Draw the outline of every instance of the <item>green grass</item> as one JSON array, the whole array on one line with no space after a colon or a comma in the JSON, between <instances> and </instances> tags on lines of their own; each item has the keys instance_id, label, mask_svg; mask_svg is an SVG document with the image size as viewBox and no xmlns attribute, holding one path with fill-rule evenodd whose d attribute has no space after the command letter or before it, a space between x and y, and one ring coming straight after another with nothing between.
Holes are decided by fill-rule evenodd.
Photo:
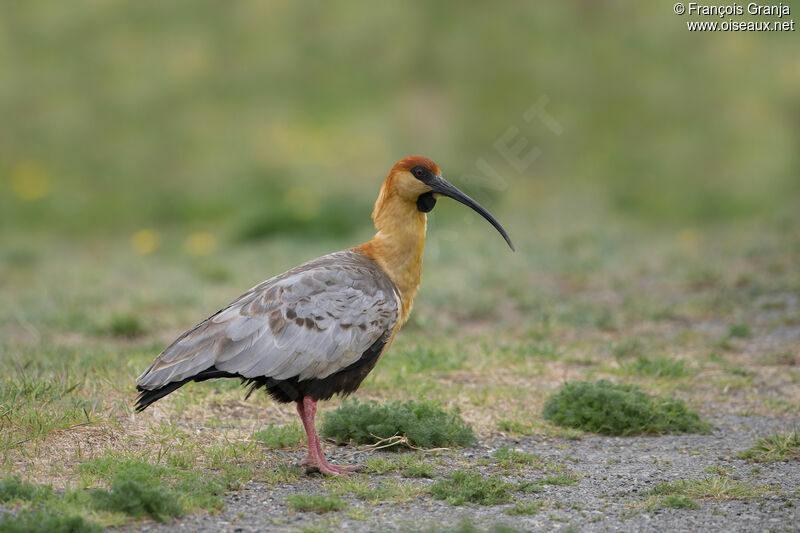
<instances>
[{"instance_id":1,"label":"green grass","mask_svg":"<svg viewBox=\"0 0 800 533\"><path fill-rule=\"evenodd\" d=\"M350 235L363 226L363 213L370 211L371 206L365 198L359 198L358 204L354 206L351 197L339 197L327 198L317 209L309 210L308 204L290 202L277 204L275 208L255 211L240 222L237 231L237 236L244 241L261 239L277 235L284 236L300 236L306 238L327 238ZM290 193L287 189L273 194L285 197Z\"/></svg>"},{"instance_id":2,"label":"green grass","mask_svg":"<svg viewBox=\"0 0 800 533\"><path fill-rule=\"evenodd\" d=\"M746 450L741 451L736 455L740 458L755 462L797 461L800 460L800 433L797 428L787 432L779 432L761 439L757 440L753 447Z\"/></svg>"},{"instance_id":3,"label":"green grass","mask_svg":"<svg viewBox=\"0 0 800 533\"><path fill-rule=\"evenodd\" d=\"M295 510L303 512L315 512L321 514L341 510L347 507L347 503L335 496L314 494L296 494L286 498L286 500Z\"/></svg>"},{"instance_id":4,"label":"green grass","mask_svg":"<svg viewBox=\"0 0 800 533\"><path fill-rule=\"evenodd\" d=\"M108 509L98 509L93 492L67 489L62 492L56 492L48 485L41 485L21 480L19 477L14 476L0 480L0 504L7 508L14 509L13 513L4 514L0 522L0 532L56 531L61 532L84 532L101 531L101 526L94 521L98 519L109 523L114 523L113 518L103 514L98 515L95 511L104 511ZM86 520L81 514L92 515L93 520Z\"/></svg>"},{"instance_id":5,"label":"green grass","mask_svg":"<svg viewBox=\"0 0 800 533\"><path fill-rule=\"evenodd\" d=\"M497 464L504 468L511 469L526 465L541 464L540 458L532 454L521 452L509 446L507 446L497 450L492 454Z\"/></svg>"},{"instance_id":6,"label":"green grass","mask_svg":"<svg viewBox=\"0 0 800 533\"><path fill-rule=\"evenodd\" d=\"M0 533L31 533L36 532L59 533L99 533L103 531L102 526L86 521L81 515L67 515L59 512L39 510L31 512L22 512L15 516L5 513L0 521Z\"/></svg>"},{"instance_id":7,"label":"green grass","mask_svg":"<svg viewBox=\"0 0 800 533\"><path fill-rule=\"evenodd\" d=\"M631 363L620 368L626 374L651 377L654 378L671 378L675 379L685 377L691 375L691 371L687 368L684 360L677 360L664 357L649 357L639 356Z\"/></svg>"},{"instance_id":8,"label":"green grass","mask_svg":"<svg viewBox=\"0 0 800 533\"><path fill-rule=\"evenodd\" d=\"M409 322L356 394L386 405L411 399L456 407L483 444L497 432L545 437L554 447L585 433L543 422L539 414L553 383L619 376L648 392L680 396L711 413L743 412L776 417L796 412L798 373L792 336L773 334L780 328L796 328L800 317L790 297L800 291L800 218L797 213L800 124L789 111L797 108L796 42L786 38L713 39L704 47L657 3L611 4L592 11L592 25L574 23L586 14L572 3L518 3L488 18L478 3L450 11L430 2L414 5L419 35L436 35L433 49L405 31L384 31L406 16L407 7L390 3L366 10L356 4L325 5L312 17L302 3L250 3L225 11L216 4L126 3L113 10L97 1L71 3L10 2L3 8L3 41L14 45L1 57L0 112L7 135L0 137L0 445L0 475L39 480L54 493L8 504L27 513L32 506L106 526L131 524L126 514L93 509L86 489L112 490L117 468L135 460L153 466L144 488L174 493L186 513L219 510L222 494L251 479L301 488L292 426L276 427L293 410L257 393L247 401L235 380L190 384L139 415L131 412L134 379L172 339L258 282L314 257L365 241L373 233L369 215L382 178L400 155L421 151L441 164L445 176L491 210L518 245L510 254L491 227L465 207L443 198L429 216L423 281ZM372 477L431 476L439 455L427 455ZM503 142L537 152L542 156L521 168L499 150ZM526 114L541 96L563 131L557 135L544 121ZM364 439L374 427L406 433L389 418L351 426ZM412 423L406 436L430 440L440 428ZM408 498L389 483L368 497ZM751 458L785 456L770 443ZM511 460L504 474L538 467ZM627 433L632 417L617 409ZM735 113L708 113L709 103ZM484 470L502 469L491 457ZM702 355L725 348L713 361ZM523 62L513 50L531 51ZM319 414L339 406L335 398ZM743 350L750 343L770 350ZM640 84L626 82L635 70Z\"/></svg>"},{"instance_id":9,"label":"green grass","mask_svg":"<svg viewBox=\"0 0 800 533\"><path fill-rule=\"evenodd\" d=\"M108 332L114 336L119 337L126 337L130 338L139 336L145 333L145 329L138 316L131 314L113 314L107 327Z\"/></svg>"},{"instance_id":10,"label":"green grass","mask_svg":"<svg viewBox=\"0 0 800 533\"><path fill-rule=\"evenodd\" d=\"M0 480L0 503L10 503L18 500L23 501L38 501L46 499L52 495L52 488L49 486L42 486L21 480L18 476L13 476Z\"/></svg>"},{"instance_id":11,"label":"green grass","mask_svg":"<svg viewBox=\"0 0 800 533\"><path fill-rule=\"evenodd\" d=\"M752 336L752 331L749 325L745 323L732 323L728 325L728 330L727 334L728 338L737 338L741 339L748 338Z\"/></svg>"},{"instance_id":12,"label":"green grass","mask_svg":"<svg viewBox=\"0 0 800 533\"><path fill-rule=\"evenodd\" d=\"M293 447L303 443L305 436L305 432L298 422L279 426L272 424L254 434L253 438L262 443L269 448L277 449Z\"/></svg>"},{"instance_id":13,"label":"green grass","mask_svg":"<svg viewBox=\"0 0 800 533\"><path fill-rule=\"evenodd\" d=\"M323 436L341 441L352 441L357 444L372 444L382 439L398 436L407 437L409 445L420 448L433 448L457 446L466 446L474 442L475 438L471 429L461 418L457 411L443 409L433 402L395 402L387 404L380 404L376 402L359 402L355 400L345 402L341 407L326 414L321 430ZM404 443L396 447L405 447Z\"/></svg>"},{"instance_id":14,"label":"green grass","mask_svg":"<svg viewBox=\"0 0 800 533\"><path fill-rule=\"evenodd\" d=\"M544 484L539 480L534 481L522 481L517 484L516 490L523 493L528 494L532 494L544 491Z\"/></svg>"},{"instance_id":15,"label":"green grass","mask_svg":"<svg viewBox=\"0 0 800 533\"><path fill-rule=\"evenodd\" d=\"M385 473L399 471L405 477L432 478L434 473L433 467L425 462L424 458L421 454L413 453L403 453L391 458L376 456L368 457L365 461L364 465L369 472L380 475Z\"/></svg>"},{"instance_id":16,"label":"green grass","mask_svg":"<svg viewBox=\"0 0 800 533\"><path fill-rule=\"evenodd\" d=\"M463 369L467 359L465 354L461 350L427 345L418 345L405 349L399 349L390 360L385 361L388 370L392 371L398 379L412 379L416 377L434 372L443 372L451 370Z\"/></svg>"},{"instance_id":17,"label":"green grass","mask_svg":"<svg viewBox=\"0 0 800 533\"><path fill-rule=\"evenodd\" d=\"M471 503L490 506L506 503L512 498L510 492L515 486L494 476L484 476L476 472L466 472L462 470L457 470L444 479L438 480L428 488L429 492L434 498L446 501L449 505L459 506Z\"/></svg>"},{"instance_id":18,"label":"green grass","mask_svg":"<svg viewBox=\"0 0 800 533\"><path fill-rule=\"evenodd\" d=\"M221 497L225 491L238 486L243 479L247 479L247 473L235 468L220 472L205 472L201 470L154 464L138 460L109 455L105 457L93 459L80 465L79 469L86 477L86 481L97 480L109 483L112 489L110 493L98 492L95 499L99 508L108 510L124 512L136 517L146 514L155 519L181 515L186 511L202 509L213 511L222 508Z\"/></svg>"},{"instance_id":19,"label":"green grass","mask_svg":"<svg viewBox=\"0 0 800 533\"><path fill-rule=\"evenodd\" d=\"M544 485L567 486L572 486L578 484L574 476L575 475L565 474L557 474L559 475L549 476L544 478L539 482Z\"/></svg>"},{"instance_id":20,"label":"green grass","mask_svg":"<svg viewBox=\"0 0 800 533\"><path fill-rule=\"evenodd\" d=\"M544 407L543 417L556 424L607 435L619 435L681 433L706 433L710 431L710 426L701 420L698 414L688 409L684 401L679 399L657 398L646 395L640 388L630 385L616 385L607 381L602 380L595 382L572 382L566 384L548 400Z\"/></svg>"},{"instance_id":21,"label":"green grass","mask_svg":"<svg viewBox=\"0 0 800 533\"><path fill-rule=\"evenodd\" d=\"M649 510L653 510L667 508L689 510L699 509L700 507L699 503L694 499L688 496L672 494L661 496L657 496L649 499L646 504L646 508Z\"/></svg>"},{"instance_id":22,"label":"green grass","mask_svg":"<svg viewBox=\"0 0 800 533\"><path fill-rule=\"evenodd\" d=\"M420 463L413 464L407 467L403 472L403 476L411 478L434 478L434 470L432 466L422 462L418 462Z\"/></svg>"},{"instance_id":23,"label":"green grass","mask_svg":"<svg viewBox=\"0 0 800 533\"><path fill-rule=\"evenodd\" d=\"M358 477L335 478L328 481L326 485L334 495L351 494L359 499L372 504L386 502L398 504L408 502L417 498L423 489L419 484L393 478L383 479L374 483L364 476Z\"/></svg>"},{"instance_id":24,"label":"green grass","mask_svg":"<svg viewBox=\"0 0 800 533\"><path fill-rule=\"evenodd\" d=\"M89 421L88 412L92 406L81 397L80 391L82 379L65 372L59 377L53 376L40 376L40 370L34 364L19 367L0 382L0 411L13 418L0 434L0 452L5 452L24 445L31 440L37 440L47 436L51 431L68 428L75 424Z\"/></svg>"},{"instance_id":25,"label":"green grass","mask_svg":"<svg viewBox=\"0 0 800 533\"><path fill-rule=\"evenodd\" d=\"M416 529L400 530L416 533L522 533L523 530L516 529L509 525L502 523L497 523L492 525L485 529L480 528L469 521L464 521L453 527L430 526L424 529Z\"/></svg>"},{"instance_id":26,"label":"green grass","mask_svg":"<svg viewBox=\"0 0 800 533\"><path fill-rule=\"evenodd\" d=\"M532 419L530 414L518 415L514 418L504 418L497 421L497 430L516 436L527 435L543 434L547 436L562 438L568 440L579 440L584 436L584 432L573 428L565 428L535 419Z\"/></svg>"},{"instance_id":27,"label":"green grass","mask_svg":"<svg viewBox=\"0 0 800 533\"><path fill-rule=\"evenodd\" d=\"M149 479L142 479L129 472L116 476L112 483L110 492L96 489L92 494L95 509L122 513L135 518L149 517L162 523L171 517L179 517L184 514L184 510L178 500L177 494L161 484Z\"/></svg>"},{"instance_id":28,"label":"green grass","mask_svg":"<svg viewBox=\"0 0 800 533\"><path fill-rule=\"evenodd\" d=\"M529 503L518 503L504 511L506 514L514 516L528 516L537 514L546 503L543 501L536 501Z\"/></svg>"},{"instance_id":29,"label":"green grass","mask_svg":"<svg viewBox=\"0 0 800 533\"><path fill-rule=\"evenodd\" d=\"M719 466L710 466L703 469L703 472L713 473L719 476L727 476L731 474L732 470Z\"/></svg>"},{"instance_id":30,"label":"green grass","mask_svg":"<svg viewBox=\"0 0 800 533\"><path fill-rule=\"evenodd\" d=\"M704 500L712 500L718 502L733 500L752 501L769 492L768 487L755 486L747 482L734 480L727 477L715 477L701 480L684 480L668 483L663 483L648 491L645 495L663 497L679 497Z\"/></svg>"}]
</instances>

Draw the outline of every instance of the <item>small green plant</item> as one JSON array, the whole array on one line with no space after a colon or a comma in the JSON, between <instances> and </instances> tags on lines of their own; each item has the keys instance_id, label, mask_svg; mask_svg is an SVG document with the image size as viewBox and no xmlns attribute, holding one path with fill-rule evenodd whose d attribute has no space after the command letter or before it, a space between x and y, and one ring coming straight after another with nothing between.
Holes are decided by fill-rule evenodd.
<instances>
[{"instance_id":1,"label":"small green plant","mask_svg":"<svg viewBox=\"0 0 800 533\"><path fill-rule=\"evenodd\" d=\"M337 497L332 495L308 494L296 494L286 498L286 501L295 509L302 512L316 512L320 514L344 509L347 505L346 503Z\"/></svg>"},{"instance_id":2,"label":"small green plant","mask_svg":"<svg viewBox=\"0 0 800 533\"><path fill-rule=\"evenodd\" d=\"M426 463L421 462L417 462L407 467L403 472L403 477L414 478L432 478L434 475L434 471L432 466Z\"/></svg>"},{"instance_id":3,"label":"small green plant","mask_svg":"<svg viewBox=\"0 0 800 533\"><path fill-rule=\"evenodd\" d=\"M373 503L384 502L402 503L410 501L417 498L422 489L419 485L401 482L395 478L391 478L374 485L366 485L358 488L351 492L359 499Z\"/></svg>"},{"instance_id":4,"label":"small green plant","mask_svg":"<svg viewBox=\"0 0 800 533\"><path fill-rule=\"evenodd\" d=\"M615 357L619 359L627 358L635 355L639 355L644 349L644 344L642 340L638 338L629 338L617 343L612 346L612 351Z\"/></svg>"},{"instance_id":5,"label":"small green plant","mask_svg":"<svg viewBox=\"0 0 800 533\"><path fill-rule=\"evenodd\" d=\"M521 422L523 421L512 419L500 419L497 424L498 430L503 432L520 435L529 435L534 433L534 427L532 424Z\"/></svg>"},{"instance_id":6,"label":"small green plant","mask_svg":"<svg viewBox=\"0 0 800 533\"><path fill-rule=\"evenodd\" d=\"M572 486L578 484L574 474L557 474L559 475L549 476L544 478L539 482L544 485L567 486Z\"/></svg>"},{"instance_id":7,"label":"small green plant","mask_svg":"<svg viewBox=\"0 0 800 533\"><path fill-rule=\"evenodd\" d=\"M713 473L719 476L726 476L730 475L732 471L719 466L712 465L703 469L703 472Z\"/></svg>"},{"instance_id":8,"label":"small green plant","mask_svg":"<svg viewBox=\"0 0 800 533\"><path fill-rule=\"evenodd\" d=\"M529 465L542 462L537 456L519 451L509 446L506 446L494 451L493 456L497 462L497 464L505 468L513 468L520 465Z\"/></svg>"},{"instance_id":9,"label":"small green plant","mask_svg":"<svg viewBox=\"0 0 800 533\"><path fill-rule=\"evenodd\" d=\"M382 474L397 470L402 467L398 462L382 457L368 457L364 463L365 468L370 472L376 474Z\"/></svg>"},{"instance_id":10,"label":"small green plant","mask_svg":"<svg viewBox=\"0 0 800 533\"><path fill-rule=\"evenodd\" d=\"M684 401L679 399L655 398L647 395L638 387L631 385L616 385L604 380L594 382L573 382L565 384L544 406L543 417L558 425L580 429L606 435L618 435L680 433L706 433L710 431L710 425L701 420L697 413L688 409Z\"/></svg>"},{"instance_id":11,"label":"small green plant","mask_svg":"<svg viewBox=\"0 0 800 533\"><path fill-rule=\"evenodd\" d=\"M758 440L753 447L746 450L741 451L736 455L740 458L755 462L772 462L781 461L800 460L800 433L797 428L789 432L779 432L764 438Z\"/></svg>"},{"instance_id":12,"label":"small green plant","mask_svg":"<svg viewBox=\"0 0 800 533\"><path fill-rule=\"evenodd\" d=\"M66 514L43 510L37 510L32 512L21 512L15 516L10 513L5 513L0 521L0 533L29 533L36 532L59 533L101 533L104 529L96 524L87 521L79 515Z\"/></svg>"},{"instance_id":13,"label":"small green plant","mask_svg":"<svg viewBox=\"0 0 800 533\"><path fill-rule=\"evenodd\" d=\"M429 491L434 498L441 500L445 500L448 504L458 506L468 503L476 503L482 505L496 505L506 503L510 500L510 491L515 486L493 476L484 476L476 472L469 473L462 470L457 470L445 479L440 479L430 486Z\"/></svg>"},{"instance_id":14,"label":"small green plant","mask_svg":"<svg viewBox=\"0 0 800 533\"><path fill-rule=\"evenodd\" d=\"M666 508L692 510L700 507L697 501L687 496L674 494L670 494L666 495L650 497L644 506L649 510L653 510Z\"/></svg>"},{"instance_id":15,"label":"small green plant","mask_svg":"<svg viewBox=\"0 0 800 533\"><path fill-rule=\"evenodd\" d=\"M163 522L169 517L177 517L182 515L184 511L175 494L165 487L157 480L144 480L129 474L122 474L113 481L111 491L97 490L92 493L95 509L123 513L136 518L148 516L157 521Z\"/></svg>"},{"instance_id":16,"label":"small green plant","mask_svg":"<svg viewBox=\"0 0 800 533\"><path fill-rule=\"evenodd\" d=\"M428 478L433 477L433 468L422 460L421 454L415 453L398 454L396 458L390 459L384 457L376 456L367 458L364 465L369 472L377 474L382 474L394 471L401 471L404 477L419 477Z\"/></svg>"},{"instance_id":17,"label":"small green plant","mask_svg":"<svg viewBox=\"0 0 800 533\"><path fill-rule=\"evenodd\" d=\"M467 521L464 521L459 524L451 528L445 528L433 526L425 529L417 530L409 530L409 533L493 533L521 533L523 532L503 523L495 524L486 529L480 529L471 522Z\"/></svg>"},{"instance_id":18,"label":"small green plant","mask_svg":"<svg viewBox=\"0 0 800 533\"><path fill-rule=\"evenodd\" d=\"M39 501L45 499L52 494L52 490L50 486L42 486L23 481L18 476L14 476L0 480L0 503L12 502L16 500L31 501Z\"/></svg>"},{"instance_id":19,"label":"small green plant","mask_svg":"<svg viewBox=\"0 0 800 533\"><path fill-rule=\"evenodd\" d=\"M143 334L145 330L140 320L136 315L125 313L113 314L108 325L108 330L114 337L126 337L130 338L139 336Z\"/></svg>"},{"instance_id":20,"label":"small green plant","mask_svg":"<svg viewBox=\"0 0 800 533\"><path fill-rule=\"evenodd\" d=\"M727 338L748 338L752 336L752 332L750 326L745 323L731 323L728 327Z\"/></svg>"},{"instance_id":21,"label":"small green plant","mask_svg":"<svg viewBox=\"0 0 800 533\"><path fill-rule=\"evenodd\" d=\"M726 477L716 477L700 480L684 480L668 483L663 483L644 493L650 496L679 497L714 500L718 502L733 500L749 501L769 491L767 487L756 487L745 482L733 480Z\"/></svg>"},{"instance_id":22,"label":"small green plant","mask_svg":"<svg viewBox=\"0 0 800 533\"><path fill-rule=\"evenodd\" d=\"M173 500L177 499L178 504L185 512L199 508L211 510L219 509L222 505L220 498L227 488L236 486L243 479L249 479L246 472L234 467L228 467L219 474L210 473L194 469L187 470L173 466L152 464L132 459L122 459L111 455L84 462L78 468L82 472L110 483L112 487L111 493L100 490L93 491L94 504L100 508L119 505L129 505L134 517L140 508L146 513L152 499L159 499L159 493L169 494L163 503L153 503L152 511L164 517L174 516L178 512ZM131 502L118 501L115 495L115 485L122 482L120 494L130 494Z\"/></svg>"},{"instance_id":23,"label":"small green plant","mask_svg":"<svg viewBox=\"0 0 800 533\"><path fill-rule=\"evenodd\" d=\"M527 494L542 492L544 489L543 485L540 480L532 481L523 480L518 483L516 490Z\"/></svg>"},{"instance_id":24,"label":"small green plant","mask_svg":"<svg viewBox=\"0 0 800 533\"><path fill-rule=\"evenodd\" d=\"M563 473L536 480L525 480L518 483L516 490L525 493L535 493L543 491L545 485L566 486L571 486L576 485L578 476L573 473Z\"/></svg>"},{"instance_id":25,"label":"small green plant","mask_svg":"<svg viewBox=\"0 0 800 533\"><path fill-rule=\"evenodd\" d=\"M621 368L626 372L635 375L657 378L678 378L688 376L691 372L686 368L684 360L675 360L665 357L655 357L651 358L640 356L632 363Z\"/></svg>"},{"instance_id":26,"label":"small green plant","mask_svg":"<svg viewBox=\"0 0 800 533\"><path fill-rule=\"evenodd\" d=\"M398 439L398 447L408 444L415 447L426 448L457 446L465 446L473 443L475 439L472 430L460 416L456 410L446 410L431 402L396 402L389 404L380 404L376 402L360 403L356 401L345 401L342 406L326 415L321 431L323 436L343 441L351 440L358 444L369 444L395 436L402 436L406 439Z\"/></svg>"},{"instance_id":27,"label":"small green plant","mask_svg":"<svg viewBox=\"0 0 800 533\"><path fill-rule=\"evenodd\" d=\"M297 423L284 424L286 425L276 426L270 423L266 428L254 433L253 438L270 448L276 449L293 447L301 443L305 436L303 428Z\"/></svg>"},{"instance_id":28,"label":"small green plant","mask_svg":"<svg viewBox=\"0 0 800 533\"><path fill-rule=\"evenodd\" d=\"M540 500L525 504L521 503L517 504L514 506L505 510L505 513L514 516L527 516L537 514L541 509L543 507L545 502Z\"/></svg>"},{"instance_id":29,"label":"small green plant","mask_svg":"<svg viewBox=\"0 0 800 533\"><path fill-rule=\"evenodd\" d=\"M514 435L533 435L539 433L552 437L562 438L568 440L580 440L584 435L583 431L572 428L566 428L543 422L527 418L522 420L516 419L502 419L498 421L497 426L498 430L507 433ZM521 417L529 417L533 415L518 415Z\"/></svg>"}]
</instances>

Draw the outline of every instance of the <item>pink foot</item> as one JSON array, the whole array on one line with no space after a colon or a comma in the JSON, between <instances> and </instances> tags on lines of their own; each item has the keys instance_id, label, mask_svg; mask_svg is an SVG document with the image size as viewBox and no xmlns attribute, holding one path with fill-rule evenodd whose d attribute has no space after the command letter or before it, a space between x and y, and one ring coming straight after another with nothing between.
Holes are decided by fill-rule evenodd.
<instances>
[{"instance_id":1,"label":"pink foot","mask_svg":"<svg viewBox=\"0 0 800 533\"><path fill-rule=\"evenodd\" d=\"M329 466L336 470L340 472L345 473L355 472L360 470L360 465L333 465L329 464Z\"/></svg>"},{"instance_id":2,"label":"pink foot","mask_svg":"<svg viewBox=\"0 0 800 533\"><path fill-rule=\"evenodd\" d=\"M318 472L325 475L335 476L348 475L352 472L356 471L359 467L356 465L335 465L331 464L326 461L317 461L309 460L307 458L299 463L304 466L307 474L309 473Z\"/></svg>"},{"instance_id":3,"label":"pink foot","mask_svg":"<svg viewBox=\"0 0 800 533\"><path fill-rule=\"evenodd\" d=\"M309 451L305 458L301 460L299 464L306 467L306 473L319 472L325 475L335 476L346 475L359 469L358 465L333 465L329 463L326 458L314 426L314 417L316 410L316 403L311 397L305 397L302 401L297 403L297 410L303 422L308 438Z\"/></svg>"}]
</instances>

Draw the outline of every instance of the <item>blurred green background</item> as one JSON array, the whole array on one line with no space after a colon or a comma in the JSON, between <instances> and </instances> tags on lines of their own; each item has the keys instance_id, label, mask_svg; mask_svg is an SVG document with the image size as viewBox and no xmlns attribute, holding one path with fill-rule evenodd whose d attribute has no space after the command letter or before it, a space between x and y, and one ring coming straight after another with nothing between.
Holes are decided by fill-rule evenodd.
<instances>
[{"instance_id":1,"label":"blurred green background","mask_svg":"<svg viewBox=\"0 0 800 533\"><path fill-rule=\"evenodd\" d=\"M333 237L345 244L370 235L368 215L383 176L398 158L415 152L436 159L447 176L509 221L511 235L535 231L526 215L545 206L564 213L583 205L634 223L681 228L736 219L769 218L796 208L800 197L800 64L797 33L690 33L670 5L659 2L593 2L511 3L498 7L479 2L442 3L332 3L179 1L114 3L96 0L69 2L4 2L0 24L0 237L7 240L37 233L69 239L129 236L135 249L146 254L163 246L162 233L176 232L185 248L202 256L220 244L275 236ZM522 154L539 153L530 164L514 165L496 147L497 143L522 147ZM466 213L447 207L435 213L453 230ZM539 101L559 127L525 113Z\"/></svg>"}]
</instances>

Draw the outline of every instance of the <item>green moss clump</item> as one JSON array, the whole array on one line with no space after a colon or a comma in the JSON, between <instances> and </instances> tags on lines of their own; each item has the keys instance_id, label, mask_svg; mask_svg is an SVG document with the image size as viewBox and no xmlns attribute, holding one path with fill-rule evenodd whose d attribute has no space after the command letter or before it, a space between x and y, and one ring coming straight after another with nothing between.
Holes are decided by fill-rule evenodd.
<instances>
[{"instance_id":1,"label":"green moss clump","mask_svg":"<svg viewBox=\"0 0 800 533\"><path fill-rule=\"evenodd\" d=\"M475 439L471 428L460 416L457 410L446 410L431 402L396 402L388 404L380 404L374 401L365 403L353 402L346 402L339 408L326 414L321 430L323 436L341 441L351 440L357 444L372 444L380 440L398 435L405 436L411 446L422 448L465 446L472 444ZM406 444L400 443L396 448Z\"/></svg>"},{"instance_id":2,"label":"green moss clump","mask_svg":"<svg viewBox=\"0 0 800 533\"><path fill-rule=\"evenodd\" d=\"M50 511L38 510L33 512L21 512L16 516L6 513L0 521L0 533L28 533L36 531L52 533L101 533L104 529L96 524L87 521L79 515L66 515Z\"/></svg>"},{"instance_id":3,"label":"green moss clump","mask_svg":"<svg viewBox=\"0 0 800 533\"><path fill-rule=\"evenodd\" d=\"M606 435L660 434L671 433L710 433L710 425L700 419L697 413L688 409L684 401L679 399L660 398L648 396L638 387L631 385L617 385L604 380L594 382L573 382L565 384L544 406L543 417L558 425L575 428Z\"/></svg>"},{"instance_id":4,"label":"green moss clump","mask_svg":"<svg viewBox=\"0 0 800 533\"><path fill-rule=\"evenodd\" d=\"M451 505L459 506L469 503L476 503L482 505L497 505L509 502L511 498L510 492L515 486L494 476L484 476L477 472L468 473L462 470L456 470L446 479L441 479L432 484L428 490L433 497L440 500L444 500Z\"/></svg>"}]
</instances>

